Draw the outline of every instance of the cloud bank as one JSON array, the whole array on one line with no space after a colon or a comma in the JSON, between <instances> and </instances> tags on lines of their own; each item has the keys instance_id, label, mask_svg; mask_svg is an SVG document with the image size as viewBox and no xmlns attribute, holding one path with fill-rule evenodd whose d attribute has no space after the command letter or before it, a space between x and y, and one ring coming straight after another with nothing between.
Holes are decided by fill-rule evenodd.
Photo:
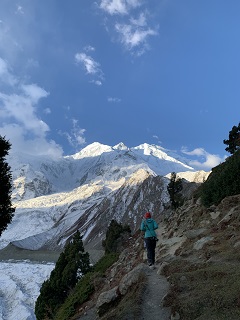
<instances>
[{"instance_id":1,"label":"cloud bank","mask_svg":"<svg viewBox=\"0 0 240 320\"><path fill-rule=\"evenodd\" d=\"M36 84L26 84L19 80L11 71L6 61L0 58L0 75L2 84L2 88L0 92L0 118L1 122L0 129L0 134L8 139L12 145L12 151L18 151L25 152L29 154L42 155L59 156L63 153L62 148L53 141L47 139L47 134L50 130L47 124L38 117L37 106L40 100L47 97L49 94L47 91Z\"/></svg>"}]
</instances>

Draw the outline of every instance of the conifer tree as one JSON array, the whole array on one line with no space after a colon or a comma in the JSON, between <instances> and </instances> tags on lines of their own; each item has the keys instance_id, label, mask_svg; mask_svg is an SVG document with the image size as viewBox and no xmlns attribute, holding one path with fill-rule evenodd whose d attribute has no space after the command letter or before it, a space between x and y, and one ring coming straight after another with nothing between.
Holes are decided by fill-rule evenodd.
<instances>
[{"instance_id":1,"label":"conifer tree","mask_svg":"<svg viewBox=\"0 0 240 320\"><path fill-rule=\"evenodd\" d=\"M11 198L12 179L12 175L10 169L10 167L6 161L5 158L8 154L9 151L11 147L11 144L5 138L5 137L0 136L0 237L2 233L7 227L8 225L12 220L15 210L16 209L12 207Z\"/></svg>"},{"instance_id":2,"label":"conifer tree","mask_svg":"<svg viewBox=\"0 0 240 320\"><path fill-rule=\"evenodd\" d=\"M55 267L51 273L49 279L44 282L40 290L40 294L36 302L35 309L35 313L38 320L49 319L53 319L58 309L63 303L67 297L69 293L75 286L79 279L90 270L90 265L89 256L88 252L84 252L84 247L82 242L82 238L78 230L74 235L72 239L65 247L64 251L60 255Z\"/></svg>"},{"instance_id":3,"label":"conifer tree","mask_svg":"<svg viewBox=\"0 0 240 320\"><path fill-rule=\"evenodd\" d=\"M131 233L130 227L127 225L124 226L120 223L113 219L108 227L106 234L106 238L107 239L103 240L102 244L105 249L105 252L106 254L111 253L116 253L118 248L119 242L122 234L126 232L129 233Z\"/></svg>"},{"instance_id":4,"label":"conifer tree","mask_svg":"<svg viewBox=\"0 0 240 320\"><path fill-rule=\"evenodd\" d=\"M177 176L175 172L172 172L171 175L170 181L167 187L168 192L170 197L170 201L173 208L175 209L179 206L181 198L181 197L179 194L182 189L182 179L178 177Z\"/></svg>"},{"instance_id":5,"label":"conifer tree","mask_svg":"<svg viewBox=\"0 0 240 320\"><path fill-rule=\"evenodd\" d=\"M228 139L223 140L224 145L225 144L229 146L224 149L231 154L233 154L238 150L240 149L240 124L239 122L238 126L233 126L230 132L229 133L229 139Z\"/></svg>"}]
</instances>

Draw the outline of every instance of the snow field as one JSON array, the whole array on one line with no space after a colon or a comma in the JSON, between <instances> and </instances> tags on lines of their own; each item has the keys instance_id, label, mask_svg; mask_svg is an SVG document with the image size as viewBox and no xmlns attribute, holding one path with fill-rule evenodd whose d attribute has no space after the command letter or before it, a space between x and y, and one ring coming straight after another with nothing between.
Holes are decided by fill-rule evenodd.
<instances>
[{"instance_id":1,"label":"snow field","mask_svg":"<svg viewBox=\"0 0 240 320\"><path fill-rule=\"evenodd\" d=\"M40 288L42 284L49 276L55 265L52 263L41 264L37 263L32 263L26 260L27 261L16 261L0 262L0 320L35 320L36 318L34 312L35 302L40 292Z\"/></svg>"}]
</instances>

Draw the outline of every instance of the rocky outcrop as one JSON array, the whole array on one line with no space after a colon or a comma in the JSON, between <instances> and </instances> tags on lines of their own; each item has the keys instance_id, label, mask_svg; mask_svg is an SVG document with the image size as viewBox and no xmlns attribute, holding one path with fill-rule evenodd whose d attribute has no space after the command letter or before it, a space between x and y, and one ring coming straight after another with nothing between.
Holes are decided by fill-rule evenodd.
<instances>
[{"instance_id":1,"label":"rocky outcrop","mask_svg":"<svg viewBox=\"0 0 240 320\"><path fill-rule=\"evenodd\" d=\"M121 299L122 296L126 295L129 289L134 285L140 281L140 280L144 275L148 269L146 265L142 263L138 265L129 272L124 275L120 281L118 285L107 291L102 292L99 296L97 301L96 306L97 313L101 316L111 308L111 306L115 306L117 301Z\"/></svg>"}]
</instances>

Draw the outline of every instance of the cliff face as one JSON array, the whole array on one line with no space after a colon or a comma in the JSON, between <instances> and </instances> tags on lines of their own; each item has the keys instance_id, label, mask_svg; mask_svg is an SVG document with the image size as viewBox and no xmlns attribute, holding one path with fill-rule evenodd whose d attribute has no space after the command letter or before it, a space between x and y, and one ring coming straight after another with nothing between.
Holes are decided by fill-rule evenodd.
<instances>
[{"instance_id":1,"label":"cliff face","mask_svg":"<svg viewBox=\"0 0 240 320\"><path fill-rule=\"evenodd\" d=\"M173 212L169 209L165 210L157 220L159 224L158 235L159 239L156 250L156 270L150 270L146 263L146 254L143 244L142 234L138 231L127 242L118 260L107 272L102 280L101 284L92 296L79 310L77 319L98 319L101 315L101 319L133 319L136 313L141 320L147 302L154 304L151 319L159 319L159 313L162 319L209 319L239 319L240 306L237 302L239 298L239 285L240 235L239 225L240 215L240 195L225 198L218 206L206 208L201 205L198 200L189 199L182 207ZM127 312L129 318L124 318Z\"/></svg>"}]
</instances>

